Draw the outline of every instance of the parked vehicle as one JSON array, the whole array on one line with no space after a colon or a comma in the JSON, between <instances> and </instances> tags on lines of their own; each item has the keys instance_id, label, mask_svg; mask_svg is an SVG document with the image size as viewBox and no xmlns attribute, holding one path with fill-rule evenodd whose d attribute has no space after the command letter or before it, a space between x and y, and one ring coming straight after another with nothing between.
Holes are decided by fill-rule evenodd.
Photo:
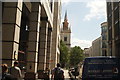
<instances>
[{"instance_id":1,"label":"parked vehicle","mask_svg":"<svg viewBox=\"0 0 120 80\"><path fill-rule=\"evenodd\" d=\"M85 58L83 68L82 76L82 80L120 80L120 59L119 58L111 57L88 57L90 58Z\"/></svg>"}]
</instances>

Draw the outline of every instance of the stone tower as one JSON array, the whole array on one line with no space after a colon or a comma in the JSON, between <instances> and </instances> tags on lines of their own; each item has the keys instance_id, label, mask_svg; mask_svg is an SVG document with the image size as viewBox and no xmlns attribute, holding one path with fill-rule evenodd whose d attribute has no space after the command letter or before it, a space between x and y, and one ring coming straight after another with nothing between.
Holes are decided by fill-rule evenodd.
<instances>
[{"instance_id":1,"label":"stone tower","mask_svg":"<svg viewBox=\"0 0 120 80\"><path fill-rule=\"evenodd\" d=\"M70 29L67 17L67 12L66 10L65 15L62 29L61 30L61 39L66 45L70 50L71 44L71 29Z\"/></svg>"}]
</instances>

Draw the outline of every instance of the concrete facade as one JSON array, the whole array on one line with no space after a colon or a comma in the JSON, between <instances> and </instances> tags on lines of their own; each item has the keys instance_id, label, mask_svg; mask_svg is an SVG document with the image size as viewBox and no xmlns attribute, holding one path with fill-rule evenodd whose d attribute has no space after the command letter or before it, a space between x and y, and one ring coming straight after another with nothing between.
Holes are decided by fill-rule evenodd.
<instances>
[{"instance_id":1,"label":"concrete facade","mask_svg":"<svg viewBox=\"0 0 120 80\"><path fill-rule=\"evenodd\" d=\"M92 42L92 46L88 48L85 49L84 52L85 57L91 57L102 56L101 53L102 48L101 47L101 37L100 37L96 39Z\"/></svg>"},{"instance_id":2,"label":"concrete facade","mask_svg":"<svg viewBox=\"0 0 120 80\"><path fill-rule=\"evenodd\" d=\"M92 42L92 52L91 56L101 56L101 37L98 38Z\"/></svg>"},{"instance_id":3,"label":"concrete facade","mask_svg":"<svg viewBox=\"0 0 120 80\"><path fill-rule=\"evenodd\" d=\"M108 52L108 28L107 30L108 26L107 28L107 22L103 22L102 24L101 22L101 41L102 39L101 46L102 49L101 54L103 56L108 56L109 55Z\"/></svg>"},{"instance_id":4,"label":"concrete facade","mask_svg":"<svg viewBox=\"0 0 120 80\"><path fill-rule=\"evenodd\" d=\"M51 69L51 66L54 66L58 62L59 62L59 54L60 34L60 28L59 30L60 25L60 21L61 17L60 18L61 12L61 1L59 0L58 2L54 2L54 0L52 2L48 0L43 0L40 2L5 2L2 4L3 8L2 13L3 11L2 22L2 59L1 59L3 63L7 63L9 65L7 66L12 66L14 61L19 61L20 65L20 68L25 67L26 67L26 78L30 78L30 79L34 80L37 72L42 71L44 71L46 68ZM51 54L51 49L53 48L54 50L55 48L54 53ZM55 63L51 63L52 60L52 58ZM57 40L52 43L53 41L51 40ZM55 46L51 45L53 44L57 45ZM53 56L52 54L56 55L58 56ZM55 20L56 18L56 22ZM54 39L53 37L54 35Z\"/></svg>"},{"instance_id":5,"label":"concrete facade","mask_svg":"<svg viewBox=\"0 0 120 80\"><path fill-rule=\"evenodd\" d=\"M120 1L116 2L107 2L107 15L108 29L108 48L109 48L108 52L110 56L113 56L120 57L120 25L119 27L120 23L119 21L120 19Z\"/></svg>"},{"instance_id":6,"label":"concrete facade","mask_svg":"<svg viewBox=\"0 0 120 80\"><path fill-rule=\"evenodd\" d=\"M93 53L92 51L93 51L92 45L91 47L90 46L88 50L89 54L90 58L91 57Z\"/></svg>"},{"instance_id":7,"label":"concrete facade","mask_svg":"<svg viewBox=\"0 0 120 80\"><path fill-rule=\"evenodd\" d=\"M85 58L90 56L90 50L89 49L91 48L85 48L83 52L83 53L85 57Z\"/></svg>"}]
</instances>

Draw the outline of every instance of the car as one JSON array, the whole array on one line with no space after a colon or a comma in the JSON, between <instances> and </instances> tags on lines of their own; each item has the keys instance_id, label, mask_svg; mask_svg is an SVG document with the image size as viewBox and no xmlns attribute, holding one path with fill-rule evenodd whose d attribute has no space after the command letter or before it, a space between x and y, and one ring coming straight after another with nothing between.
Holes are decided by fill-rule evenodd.
<instances>
[{"instance_id":1,"label":"car","mask_svg":"<svg viewBox=\"0 0 120 80\"><path fill-rule=\"evenodd\" d=\"M82 76L82 80L120 80L120 59L115 57L107 56L109 57L105 57L101 56L103 57L91 57L85 58L83 66Z\"/></svg>"}]
</instances>

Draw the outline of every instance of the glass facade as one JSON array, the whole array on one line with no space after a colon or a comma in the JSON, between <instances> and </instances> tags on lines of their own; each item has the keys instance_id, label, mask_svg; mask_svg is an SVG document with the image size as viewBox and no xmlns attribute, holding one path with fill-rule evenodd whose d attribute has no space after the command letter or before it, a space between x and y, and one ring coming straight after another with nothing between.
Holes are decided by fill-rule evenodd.
<instances>
[{"instance_id":1,"label":"glass facade","mask_svg":"<svg viewBox=\"0 0 120 80\"><path fill-rule=\"evenodd\" d=\"M102 42L101 46L102 44L101 49L102 47L102 56L107 56L107 33L108 31L107 22L105 22L101 24L101 32Z\"/></svg>"}]
</instances>

